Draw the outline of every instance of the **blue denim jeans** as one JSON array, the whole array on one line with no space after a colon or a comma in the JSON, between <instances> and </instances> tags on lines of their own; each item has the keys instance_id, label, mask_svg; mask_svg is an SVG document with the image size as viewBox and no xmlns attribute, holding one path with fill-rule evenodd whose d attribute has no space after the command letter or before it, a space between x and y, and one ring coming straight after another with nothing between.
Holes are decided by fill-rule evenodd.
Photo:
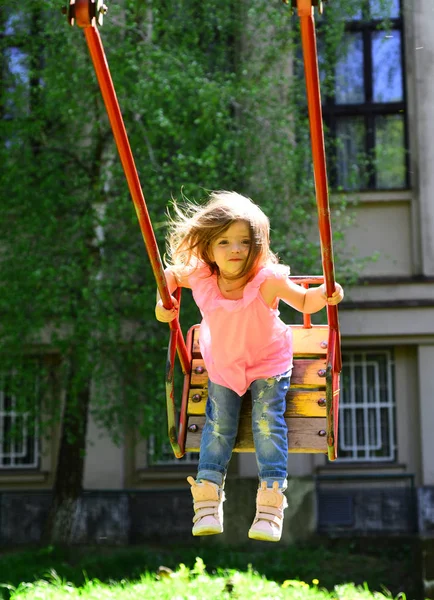
<instances>
[{"instance_id":1,"label":"blue denim jeans","mask_svg":"<svg viewBox=\"0 0 434 600\"><path fill-rule=\"evenodd\" d=\"M260 483L265 480L269 488L276 480L282 489L286 489L288 450L287 428L284 416L286 405L286 396L290 383L291 370L281 375L254 381L250 387L252 399L252 430ZM206 411L206 420L201 439L199 464L197 478L213 482L220 486L223 484L237 435L242 398L230 389L209 381Z\"/></svg>"}]
</instances>

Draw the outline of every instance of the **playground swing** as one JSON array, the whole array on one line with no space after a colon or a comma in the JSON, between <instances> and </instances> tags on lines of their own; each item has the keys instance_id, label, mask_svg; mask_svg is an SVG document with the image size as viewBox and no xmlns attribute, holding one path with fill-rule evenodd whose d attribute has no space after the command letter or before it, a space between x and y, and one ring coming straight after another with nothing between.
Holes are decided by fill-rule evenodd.
<instances>
[{"instance_id":1,"label":"playground swing","mask_svg":"<svg viewBox=\"0 0 434 600\"><path fill-rule=\"evenodd\" d=\"M339 389L341 365L340 334L337 307L327 305L327 325L312 325L309 315L303 315L303 325L292 325L293 335L294 365L285 416L288 427L289 453L326 453L331 461L337 458ZM69 0L69 6L65 9L69 23L83 29L125 174L157 285L165 308L172 308L172 303L165 278L163 266L126 132L97 25L101 25L107 8L102 0ZM169 440L176 457L181 458L185 452L199 452L201 433L204 425L208 378L198 343L199 325L192 325L184 341L178 318L169 323L170 335L166 368L166 396ZM312 284L325 284L327 296L331 296L335 289L333 254L320 92L314 16L314 6L322 12L322 0L291 0L292 6L297 10L300 21L313 161L323 271L324 275L291 277L293 281L307 288ZM234 452L254 452L251 426L251 405L248 391L243 404ZM176 355L179 359L184 377L184 383L178 423L174 391L174 371ZM177 289L174 295L180 300L181 289Z\"/></svg>"}]
</instances>

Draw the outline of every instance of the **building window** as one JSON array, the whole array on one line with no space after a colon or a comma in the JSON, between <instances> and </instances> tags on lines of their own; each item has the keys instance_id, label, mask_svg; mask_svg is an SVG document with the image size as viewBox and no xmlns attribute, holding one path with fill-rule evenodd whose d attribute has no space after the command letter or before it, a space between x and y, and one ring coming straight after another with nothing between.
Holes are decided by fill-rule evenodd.
<instances>
[{"instance_id":1,"label":"building window","mask_svg":"<svg viewBox=\"0 0 434 600\"><path fill-rule=\"evenodd\" d=\"M324 120L329 138L328 144L330 181L333 188L346 190L387 189L401 189L409 187L405 93L405 85L403 65L403 24L400 0L364 0L359 3L361 7L348 17L344 37L333 73L334 85L323 94L323 108ZM328 66L321 60L322 80Z\"/></svg>"},{"instance_id":2,"label":"building window","mask_svg":"<svg viewBox=\"0 0 434 600\"><path fill-rule=\"evenodd\" d=\"M39 443L38 426L34 416L36 412L34 408L38 400L38 386L37 381L33 381L31 385L20 386L19 378L16 373L0 374L0 469L22 469L39 468Z\"/></svg>"},{"instance_id":3,"label":"building window","mask_svg":"<svg viewBox=\"0 0 434 600\"><path fill-rule=\"evenodd\" d=\"M169 442L163 442L160 447L160 449L157 453L156 446L157 442L155 437L151 437L149 440L148 449L148 465L153 467L164 466L179 466L191 464L197 465L199 458L199 453L187 453L180 459L175 457Z\"/></svg>"},{"instance_id":4,"label":"building window","mask_svg":"<svg viewBox=\"0 0 434 600\"><path fill-rule=\"evenodd\" d=\"M156 433L148 438L147 449L147 459L149 467L180 466L190 464L197 464L199 459L199 453L187 453L180 459L176 458L168 438L167 426L167 422L163 422L161 426ZM176 422L178 428L179 426L179 413L176 409Z\"/></svg>"},{"instance_id":5,"label":"building window","mask_svg":"<svg viewBox=\"0 0 434 600\"><path fill-rule=\"evenodd\" d=\"M339 438L338 461L343 462L395 462L396 456L394 380L394 365L390 351L381 351L344 353L343 361L339 415Z\"/></svg>"}]
</instances>

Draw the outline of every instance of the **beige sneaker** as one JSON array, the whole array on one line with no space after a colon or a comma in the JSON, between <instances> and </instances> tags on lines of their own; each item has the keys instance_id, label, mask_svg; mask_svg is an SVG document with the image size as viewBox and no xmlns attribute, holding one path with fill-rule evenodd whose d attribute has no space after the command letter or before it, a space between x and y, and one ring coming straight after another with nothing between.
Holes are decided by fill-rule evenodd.
<instances>
[{"instance_id":1,"label":"beige sneaker","mask_svg":"<svg viewBox=\"0 0 434 600\"><path fill-rule=\"evenodd\" d=\"M194 502L194 508L195 514L193 518L194 525L192 529L192 535L197 536L218 534L223 532L223 509L224 493L221 487L214 483L204 480L198 483L190 475L187 479L191 486L191 490Z\"/></svg>"},{"instance_id":2,"label":"beige sneaker","mask_svg":"<svg viewBox=\"0 0 434 600\"><path fill-rule=\"evenodd\" d=\"M248 533L249 538L264 541L278 542L281 539L283 519L283 512L287 505L287 499L279 488L278 482L275 481L272 488L267 488L266 482L262 482L257 494L256 507L256 514L252 525Z\"/></svg>"}]
</instances>

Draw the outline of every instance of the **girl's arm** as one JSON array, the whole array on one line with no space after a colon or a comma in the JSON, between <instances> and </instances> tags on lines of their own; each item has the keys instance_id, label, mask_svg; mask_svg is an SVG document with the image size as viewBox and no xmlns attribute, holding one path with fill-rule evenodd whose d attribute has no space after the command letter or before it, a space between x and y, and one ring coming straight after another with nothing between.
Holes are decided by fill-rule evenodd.
<instances>
[{"instance_id":1,"label":"girl's arm","mask_svg":"<svg viewBox=\"0 0 434 600\"><path fill-rule=\"evenodd\" d=\"M326 304L335 305L343 300L344 294L342 287L337 282L335 285L335 291L331 297L327 298L324 284L318 287L306 289L301 286L294 283L288 278L269 278L261 286L261 293L265 301L268 305L273 306L280 299L284 301L300 312L307 314L315 313L322 309Z\"/></svg>"},{"instance_id":2,"label":"girl's arm","mask_svg":"<svg viewBox=\"0 0 434 600\"><path fill-rule=\"evenodd\" d=\"M158 288L157 293L155 312L156 319L162 322L169 322L173 320L178 316L179 306L177 299L171 294L179 287L191 288L188 282L188 277L189 273L187 269L181 270L176 269L176 273L171 267L165 268L165 274L169 292L171 296L171 299L173 304L173 308L169 310L165 309L162 302Z\"/></svg>"}]
</instances>

